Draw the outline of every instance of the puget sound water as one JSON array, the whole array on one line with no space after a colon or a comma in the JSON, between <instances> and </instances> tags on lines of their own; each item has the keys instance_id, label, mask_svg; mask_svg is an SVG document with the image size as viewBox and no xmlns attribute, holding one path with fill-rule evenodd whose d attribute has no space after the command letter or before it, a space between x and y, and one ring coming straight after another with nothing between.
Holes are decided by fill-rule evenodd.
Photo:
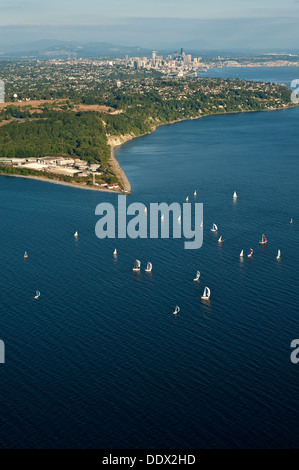
<instances>
[{"instance_id":1,"label":"puget sound water","mask_svg":"<svg viewBox=\"0 0 299 470\"><path fill-rule=\"evenodd\" d=\"M161 127L154 133L132 141L117 149L116 156L130 179L133 190L126 202L185 202L186 196L194 203L193 192L197 191L196 201L204 204L203 246L198 250L184 250L183 240L138 239L100 240L95 236L95 207L102 202L117 203L117 195L81 190L28 179L0 177L1 257L0 297L1 301L0 337L5 343L5 364L0 364L0 387L1 409L0 448L253 448L298 447L298 406L299 366L290 361L290 341L299 337L298 318L298 266L299 236L298 136L299 108L289 110L212 116ZM296 77L296 68L268 69L243 71L243 78L270 80L288 84ZM211 289L210 303L203 303L200 298L206 285ZM140 273L133 273L132 268L136 258L142 261ZM264 232L269 241L266 247L257 244ZM153 264L152 274L143 272L147 261ZM197 269L201 272L200 283L193 282ZM217 235L210 232L213 222L219 226ZM33 301L36 289L41 292L40 300ZM177 304L181 310L178 315L171 314ZM227 70L218 72L228 76L236 71ZM243 262L238 255L243 248L245 253ZM246 258L250 248L254 250L252 258ZM221 234L224 241L220 246L217 241ZM278 248L281 252L280 262L276 259ZM23 261L25 249L30 257ZM239 195L233 202L233 191ZM112 256L117 247L118 257Z\"/></svg>"}]
</instances>

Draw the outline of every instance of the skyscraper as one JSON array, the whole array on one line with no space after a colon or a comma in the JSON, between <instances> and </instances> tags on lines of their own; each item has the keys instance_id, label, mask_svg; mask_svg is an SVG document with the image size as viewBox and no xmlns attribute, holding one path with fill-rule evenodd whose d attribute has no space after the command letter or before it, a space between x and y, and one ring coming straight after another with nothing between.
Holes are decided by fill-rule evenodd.
<instances>
[{"instance_id":1,"label":"skyscraper","mask_svg":"<svg viewBox=\"0 0 299 470\"><path fill-rule=\"evenodd\" d=\"M181 54L181 57L184 53L184 48L181 48L180 56Z\"/></svg>"}]
</instances>

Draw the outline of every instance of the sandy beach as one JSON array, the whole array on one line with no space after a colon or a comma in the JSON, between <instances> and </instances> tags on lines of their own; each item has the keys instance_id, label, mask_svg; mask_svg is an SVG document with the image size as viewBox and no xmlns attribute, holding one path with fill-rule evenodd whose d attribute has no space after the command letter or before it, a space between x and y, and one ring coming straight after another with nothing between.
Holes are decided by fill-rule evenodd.
<instances>
[{"instance_id":1,"label":"sandy beach","mask_svg":"<svg viewBox=\"0 0 299 470\"><path fill-rule=\"evenodd\" d=\"M117 146L118 145L114 146L111 146L111 152L110 156L112 163L113 168L116 175L121 182L123 186L124 191L120 191L120 192L131 193L131 185L129 180L126 174L120 165L118 161L115 156L115 152L114 151ZM119 146L121 145L123 144L119 144Z\"/></svg>"},{"instance_id":2,"label":"sandy beach","mask_svg":"<svg viewBox=\"0 0 299 470\"><path fill-rule=\"evenodd\" d=\"M74 183L70 183L57 180L51 179L45 177L31 176L27 176L14 174L2 173L0 171L0 176L15 177L17 178L32 179L44 182L52 183L60 185L67 186L79 189L94 191L98 191L123 194L125 192L123 191L118 189L112 190L107 189L107 187L87 186L82 185Z\"/></svg>"}]
</instances>

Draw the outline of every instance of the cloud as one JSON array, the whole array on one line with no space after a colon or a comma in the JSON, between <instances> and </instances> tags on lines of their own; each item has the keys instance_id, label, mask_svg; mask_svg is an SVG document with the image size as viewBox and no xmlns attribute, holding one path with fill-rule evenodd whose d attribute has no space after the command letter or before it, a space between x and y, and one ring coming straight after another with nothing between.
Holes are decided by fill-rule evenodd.
<instances>
[{"instance_id":1,"label":"cloud","mask_svg":"<svg viewBox=\"0 0 299 470\"><path fill-rule=\"evenodd\" d=\"M77 24L91 24L100 23L104 20L109 21L114 18L121 19L131 17L146 18L157 17L185 19L191 18L204 19L218 19L261 17L273 17L299 15L298 0L287 0L283 3L279 0L251 0L250 2L243 0L190 0L150 0L112 0L106 1L92 0L0 0L0 24L5 25L15 23L20 24L41 24L45 23L54 25Z\"/></svg>"}]
</instances>

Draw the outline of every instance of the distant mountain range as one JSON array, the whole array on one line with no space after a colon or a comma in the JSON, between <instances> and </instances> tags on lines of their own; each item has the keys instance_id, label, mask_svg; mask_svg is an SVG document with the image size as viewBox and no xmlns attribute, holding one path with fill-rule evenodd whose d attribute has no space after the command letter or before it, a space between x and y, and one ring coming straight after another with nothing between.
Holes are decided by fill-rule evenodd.
<instances>
[{"instance_id":1,"label":"distant mountain range","mask_svg":"<svg viewBox=\"0 0 299 470\"><path fill-rule=\"evenodd\" d=\"M130 57L150 57L153 50L136 46L117 45L107 42L95 42L81 43L73 41L64 41L52 39L44 39L37 41L6 46L0 44L0 60L11 59L48 59L55 58L59 59L74 58L90 58L94 57L113 58L117 57L122 58L127 55ZM183 41L158 49L158 54L167 55L176 51L180 51L182 46L187 54L198 55L205 57L216 57L220 55L228 57L245 56L252 56L274 51L267 48L262 49L252 48L234 48L229 50L217 49L213 44L201 39L195 39L197 40ZM296 51L290 50L286 51L277 49L276 52L293 52L298 53L298 48Z\"/></svg>"},{"instance_id":2,"label":"distant mountain range","mask_svg":"<svg viewBox=\"0 0 299 470\"><path fill-rule=\"evenodd\" d=\"M91 42L84 44L79 44L73 41L69 42L56 40L41 40L24 44L17 44L0 48L0 58L5 59L34 58L46 59L55 58L72 58L103 57L107 57L111 58L115 57L136 56L148 56L152 53L149 49L139 48L141 47L120 46L105 42Z\"/></svg>"}]
</instances>

